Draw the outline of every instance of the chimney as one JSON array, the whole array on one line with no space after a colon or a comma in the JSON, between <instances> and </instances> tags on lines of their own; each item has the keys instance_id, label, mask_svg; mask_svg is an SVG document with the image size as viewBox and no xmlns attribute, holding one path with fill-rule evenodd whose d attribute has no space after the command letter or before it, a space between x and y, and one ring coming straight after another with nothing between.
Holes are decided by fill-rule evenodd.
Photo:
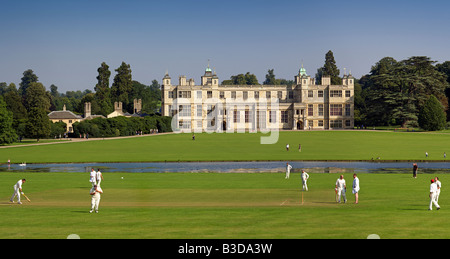
<instances>
[{"instance_id":1,"label":"chimney","mask_svg":"<svg viewBox=\"0 0 450 259\"><path fill-rule=\"evenodd\" d=\"M91 116L91 104L90 102L86 102L85 104L84 111L85 113L84 118L86 118L90 116Z\"/></svg>"},{"instance_id":2,"label":"chimney","mask_svg":"<svg viewBox=\"0 0 450 259\"><path fill-rule=\"evenodd\" d=\"M135 115L136 113L140 113L142 109L142 99L134 99L134 111Z\"/></svg>"},{"instance_id":3,"label":"chimney","mask_svg":"<svg viewBox=\"0 0 450 259\"><path fill-rule=\"evenodd\" d=\"M66 111L66 105L64 103L63 110L64 111Z\"/></svg>"}]
</instances>

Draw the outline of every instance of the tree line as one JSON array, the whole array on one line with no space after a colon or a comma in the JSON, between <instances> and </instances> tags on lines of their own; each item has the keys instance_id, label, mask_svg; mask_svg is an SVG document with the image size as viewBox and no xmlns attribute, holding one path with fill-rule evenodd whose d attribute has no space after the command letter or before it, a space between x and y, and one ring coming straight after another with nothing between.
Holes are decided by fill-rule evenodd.
<instances>
[{"instance_id":1,"label":"tree line","mask_svg":"<svg viewBox=\"0 0 450 259\"><path fill-rule=\"evenodd\" d=\"M104 61L98 69L97 83L93 92L87 89L83 91L68 91L64 94L58 92L58 87L52 84L49 91L38 79L37 75L30 69L25 71L18 88L12 83L0 82L0 144L7 144L12 143L23 137L37 139L58 136L65 132L65 123L51 123L48 117L48 112L62 110L65 104L66 109L78 114L84 114L84 102L91 102L91 113L105 116L114 111L113 102L122 101L124 110L133 114L133 99L142 99L142 113L155 117L155 121L147 119L146 124L134 123L128 123L139 128L131 127L127 130L122 129L121 136L133 132L143 130L149 126L157 126L160 131L170 131L170 122L165 119L160 119L159 108L161 104L161 97L160 86L157 80L153 80L151 85L145 85L137 81L132 80L130 65L123 62L119 68L115 70L117 72L110 87L109 78L111 74L107 65ZM116 130L113 135L107 131L98 134L108 136L118 135Z\"/></svg>"}]
</instances>

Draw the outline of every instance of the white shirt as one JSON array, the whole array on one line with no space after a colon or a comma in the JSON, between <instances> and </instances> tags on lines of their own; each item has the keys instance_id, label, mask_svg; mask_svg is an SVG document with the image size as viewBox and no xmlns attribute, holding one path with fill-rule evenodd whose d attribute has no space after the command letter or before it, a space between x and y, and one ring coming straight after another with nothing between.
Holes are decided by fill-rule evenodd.
<instances>
[{"instance_id":1,"label":"white shirt","mask_svg":"<svg viewBox=\"0 0 450 259\"><path fill-rule=\"evenodd\" d=\"M342 179L338 178L336 182L336 184L337 188L342 189L344 189L346 185L345 179Z\"/></svg>"},{"instance_id":2,"label":"white shirt","mask_svg":"<svg viewBox=\"0 0 450 259\"><path fill-rule=\"evenodd\" d=\"M309 179L309 174L305 173L307 172L302 172L301 177L303 181L307 181L305 180Z\"/></svg>"},{"instance_id":3,"label":"white shirt","mask_svg":"<svg viewBox=\"0 0 450 259\"><path fill-rule=\"evenodd\" d=\"M437 179L436 184L438 189L436 190L440 191L441 186L441 182L438 180Z\"/></svg>"},{"instance_id":4,"label":"white shirt","mask_svg":"<svg viewBox=\"0 0 450 259\"><path fill-rule=\"evenodd\" d=\"M15 189L21 189L22 188L22 184L23 184L22 180L19 180L14 186Z\"/></svg>"},{"instance_id":5,"label":"white shirt","mask_svg":"<svg viewBox=\"0 0 450 259\"><path fill-rule=\"evenodd\" d=\"M359 186L359 178L357 177L355 177L353 181L352 187L354 190L359 191L360 187Z\"/></svg>"},{"instance_id":6,"label":"white shirt","mask_svg":"<svg viewBox=\"0 0 450 259\"><path fill-rule=\"evenodd\" d=\"M90 173L90 182L95 182L96 177L96 173L95 170L92 170Z\"/></svg>"},{"instance_id":7,"label":"white shirt","mask_svg":"<svg viewBox=\"0 0 450 259\"><path fill-rule=\"evenodd\" d=\"M286 168L286 172L290 173L290 171L292 168L292 166L291 165L287 165Z\"/></svg>"},{"instance_id":8,"label":"white shirt","mask_svg":"<svg viewBox=\"0 0 450 259\"><path fill-rule=\"evenodd\" d=\"M96 176L97 182L101 181L101 177L102 175L101 171L97 171Z\"/></svg>"},{"instance_id":9,"label":"white shirt","mask_svg":"<svg viewBox=\"0 0 450 259\"><path fill-rule=\"evenodd\" d=\"M436 183L432 183L431 185L430 183L430 193L436 193L437 189L437 187Z\"/></svg>"}]
</instances>

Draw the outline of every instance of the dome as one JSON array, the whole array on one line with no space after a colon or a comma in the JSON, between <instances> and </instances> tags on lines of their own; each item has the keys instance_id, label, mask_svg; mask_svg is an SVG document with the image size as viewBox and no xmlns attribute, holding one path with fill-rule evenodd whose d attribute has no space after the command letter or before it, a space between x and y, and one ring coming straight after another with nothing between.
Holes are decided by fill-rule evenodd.
<instances>
[{"instance_id":1,"label":"dome","mask_svg":"<svg viewBox=\"0 0 450 259\"><path fill-rule=\"evenodd\" d=\"M306 71L307 70L303 67L303 63L302 66L299 71L299 75L302 76L307 76Z\"/></svg>"}]
</instances>

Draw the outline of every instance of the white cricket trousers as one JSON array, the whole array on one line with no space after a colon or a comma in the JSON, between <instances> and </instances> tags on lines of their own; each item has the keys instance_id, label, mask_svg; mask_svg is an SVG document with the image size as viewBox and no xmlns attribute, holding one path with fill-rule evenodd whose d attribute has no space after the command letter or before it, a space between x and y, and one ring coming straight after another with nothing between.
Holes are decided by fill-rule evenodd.
<instances>
[{"instance_id":1,"label":"white cricket trousers","mask_svg":"<svg viewBox=\"0 0 450 259\"><path fill-rule=\"evenodd\" d=\"M341 197L342 195L345 203L347 201L346 196L345 189L343 188L338 188L338 194L337 192L338 196L338 200L339 204L341 201Z\"/></svg>"},{"instance_id":2,"label":"white cricket trousers","mask_svg":"<svg viewBox=\"0 0 450 259\"><path fill-rule=\"evenodd\" d=\"M13 202L15 197L17 196L17 202L19 203L21 202L20 197L20 189L15 186L14 187L14 192L10 200L12 202Z\"/></svg>"},{"instance_id":3,"label":"white cricket trousers","mask_svg":"<svg viewBox=\"0 0 450 259\"><path fill-rule=\"evenodd\" d=\"M99 193L94 193L96 194L92 195L91 202L91 211L95 210L97 213L101 197Z\"/></svg>"},{"instance_id":4,"label":"white cricket trousers","mask_svg":"<svg viewBox=\"0 0 450 259\"><path fill-rule=\"evenodd\" d=\"M430 210L432 210L432 205L434 204L436 208L440 208L440 207L436 200L436 193L432 193L430 198L429 209Z\"/></svg>"},{"instance_id":5,"label":"white cricket trousers","mask_svg":"<svg viewBox=\"0 0 450 259\"><path fill-rule=\"evenodd\" d=\"M302 186L303 190L302 188L303 191L308 191L307 182L307 181L302 180Z\"/></svg>"}]
</instances>

